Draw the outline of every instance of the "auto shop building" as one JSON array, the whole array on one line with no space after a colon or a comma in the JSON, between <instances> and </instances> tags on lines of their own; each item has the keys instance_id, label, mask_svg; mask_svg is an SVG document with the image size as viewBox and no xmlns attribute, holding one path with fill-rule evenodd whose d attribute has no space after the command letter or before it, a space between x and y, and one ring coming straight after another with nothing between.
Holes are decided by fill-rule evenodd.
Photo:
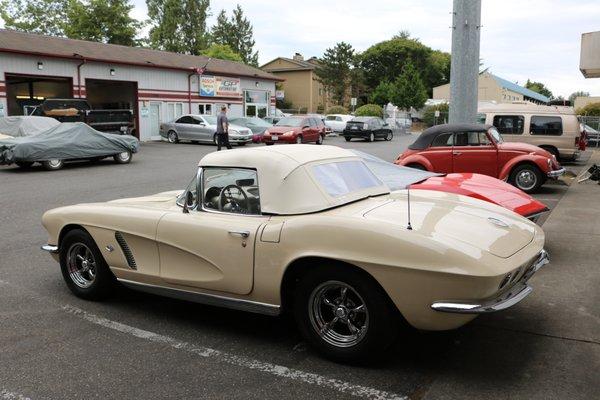
<instances>
[{"instance_id":1,"label":"auto shop building","mask_svg":"<svg viewBox=\"0 0 600 400\"><path fill-rule=\"evenodd\" d=\"M185 113L216 114L221 105L228 105L230 116L266 116L275 112L275 82L283 80L274 75L241 63L142 48L107 44L39 35L0 29L0 116L23 115L47 98L87 98L93 109L132 109L135 116L135 135L142 140L159 139L159 123L172 120Z\"/></svg>"}]
</instances>

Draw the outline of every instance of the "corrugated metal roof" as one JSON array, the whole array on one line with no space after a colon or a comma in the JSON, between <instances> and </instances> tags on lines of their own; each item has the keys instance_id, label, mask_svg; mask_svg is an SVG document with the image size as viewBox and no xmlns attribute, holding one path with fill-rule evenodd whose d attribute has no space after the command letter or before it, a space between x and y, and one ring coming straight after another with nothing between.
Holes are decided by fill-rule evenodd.
<instances>
[{"instance_id":1,"label":"corrugated metal roof","mask_svg":"<svg viewBox=\"0 0 600 400\"><path fill-rule=\"evenodd\" d=\"M497 82L501 87L505 88L514 92L519 93L523 95L543 102L547 103L551 100L548 97L526 88L518 85L507 80L499 77L493 74L490 74Z\"/></svg>"},{"instance_id":2,"label":"corrugated metal roof","mask_svg":"<svg viewBox=\"0 0 600 400\"><path fill-rule=\"evenodd\" d=\"M141 66L189 70L202 67L207 63L208 57L191 55L162 51L139 47L132 47L48 36L33 34L10 30L0 29L0 51L54 57L61 57L73 59L84 59L109 63L116 63ZM282 78L256 68L237 62L215 59L211 59L206 68L207 73L249 77L280 81Z\"/></svg>"}]
</instances>

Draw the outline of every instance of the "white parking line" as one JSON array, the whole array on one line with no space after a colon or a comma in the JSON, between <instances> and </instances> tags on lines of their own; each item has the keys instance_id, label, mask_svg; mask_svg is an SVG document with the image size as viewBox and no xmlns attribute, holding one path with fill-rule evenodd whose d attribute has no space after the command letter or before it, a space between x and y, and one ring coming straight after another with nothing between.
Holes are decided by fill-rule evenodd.
<instances>
[{"instance_id":1,"label":"white parking line","mask_svg":"<svg viewBox=\"0 0 600 400\"><path fill-rule=\"evenodd\" d=\"M0 399L3 400L31 400L31 399L22 395L12 392L9 391L5 389L0 389Z\"/></svg>"},{"instance_id":2,"label":"white parking line","mask_svg":"<svg viewBox=\"0 0 600 400\"><path fill-rule=\"evenodd\" d=\"M140 329L124 324L97 316L75 307L67 305L62 307L65 311L80 317L89 322L126 334L153 342L165 344L177 349L183 350L201 357L209 358L229 364L263 372L279 377L289 379L330 389L346 394L376 400L408 400L407 396L400 395L335 379L328 378L320 375L248 358L231 354L210 348L179 341L171 337Z\"/></svg>"}]
</instances>

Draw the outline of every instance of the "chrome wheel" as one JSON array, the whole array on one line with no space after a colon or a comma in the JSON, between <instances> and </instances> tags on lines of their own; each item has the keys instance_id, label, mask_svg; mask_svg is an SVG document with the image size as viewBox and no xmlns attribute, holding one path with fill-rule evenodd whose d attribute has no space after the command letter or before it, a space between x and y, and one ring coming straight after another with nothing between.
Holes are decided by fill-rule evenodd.
<instances>
[{"instance_id":1,"label":"chrome wheel","mask_svg":"<svg viewBox=\"0 0 600 400\"><path fill-rule=\"evenodd\" d=\"M177 143L178 139L176 132L172 131L170 131L167 136L168 142L171 143Z\"/></svg>"},{"instance_id":2,"label":"chrome wheel","mask_svg":"<svg viewBox=\"0 0 600 400\"><path fill-rule=\"evenodd\" d=\"M369 312L363 299L353 288L344 282L336 281L328 281L321 284L313 290L309 298L308 311L311 324L323 341L336 347L345 348L355 346L365 337L369 324Z\"/></svg>"},{"instance_id":3,"label":"chrome wheel","mask_svg":"<svg viewBox=\"0 0 600 400\"><path fill-rule=\"evenodd\" d=\"M89 288L95 281L97 272L96 261L90 249L84 243L74 243L68 249L66 258L68 273L70 278L74 284L81 288Z\"/></svg>"},{"instance_id":4,"label":"chrome wheel","mask_svg":"<svg viewBox=\"0 0 600 400\"><path fill-rule=\"evenodd\" d=\"M392 132L388 132L386 136L386 140L389 141L391 141L393 137L393 136Z\"/></svg>"},{"instance_id":5,"label":"chrome wheel","mask_svg":"<svg viewBox=\"0 0 600 400\"><path fill-rule=\"evenodd\" d=\"M517 175L515 181L519 188L525 191L533 189L537 183L537 176L534 171L527 169L522 169Z\"/></svg>"},{"instance_id":6,"label":"chrome wheel","mask_svg":"<svg viewBox=\"0 0 600 400\"><path fill-rule=\"evenodd\" d=\"M372 132L369 136L369 140L370 142L374 142L375 138L375 136Z\"/></svg>"},{"instance_id":7,"label":"chrome wheel","mask_svg":"<svg viewBox=\"0 0 600 400\"><path fill-rule=\"evenodd\" d=\"M130 155L130 153L128 152L124 152L117 154L117 156L118 160L125 163L125 162L129 161Z\"/></svg>"}]
</instances>

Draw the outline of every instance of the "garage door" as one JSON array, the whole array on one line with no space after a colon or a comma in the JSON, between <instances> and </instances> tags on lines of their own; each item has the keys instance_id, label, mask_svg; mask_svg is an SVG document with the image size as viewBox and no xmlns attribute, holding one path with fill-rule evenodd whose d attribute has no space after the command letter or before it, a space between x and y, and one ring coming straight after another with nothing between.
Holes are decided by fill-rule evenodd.
<instances>
[{"instance_id":1,"label":"garage door","mask_svg":"<svg viewBox=\"0 0 600 400\"><path fill-rule=\"evenodd\" d=\"M129 81L97 80L99 79L85 79L86 96L88 101L93 109L101 109L105 110L118 109L128 109L133 110L135 122L135 127L134 136L139 137L138 111L137 86L137 82Z\"/></svg>"},{"instance_id":2,"label":"garage door","mask_svg":"<svg viewBox=\"0 0 600 400\"><path fill-rule=\"evenodd\" d=\"M69 98L73 97L72 78L15 74L6 74L7 110L7 115L26 115L30 113L34 107L40 104L45 98Z\"/></svg>"}]
</instances>

